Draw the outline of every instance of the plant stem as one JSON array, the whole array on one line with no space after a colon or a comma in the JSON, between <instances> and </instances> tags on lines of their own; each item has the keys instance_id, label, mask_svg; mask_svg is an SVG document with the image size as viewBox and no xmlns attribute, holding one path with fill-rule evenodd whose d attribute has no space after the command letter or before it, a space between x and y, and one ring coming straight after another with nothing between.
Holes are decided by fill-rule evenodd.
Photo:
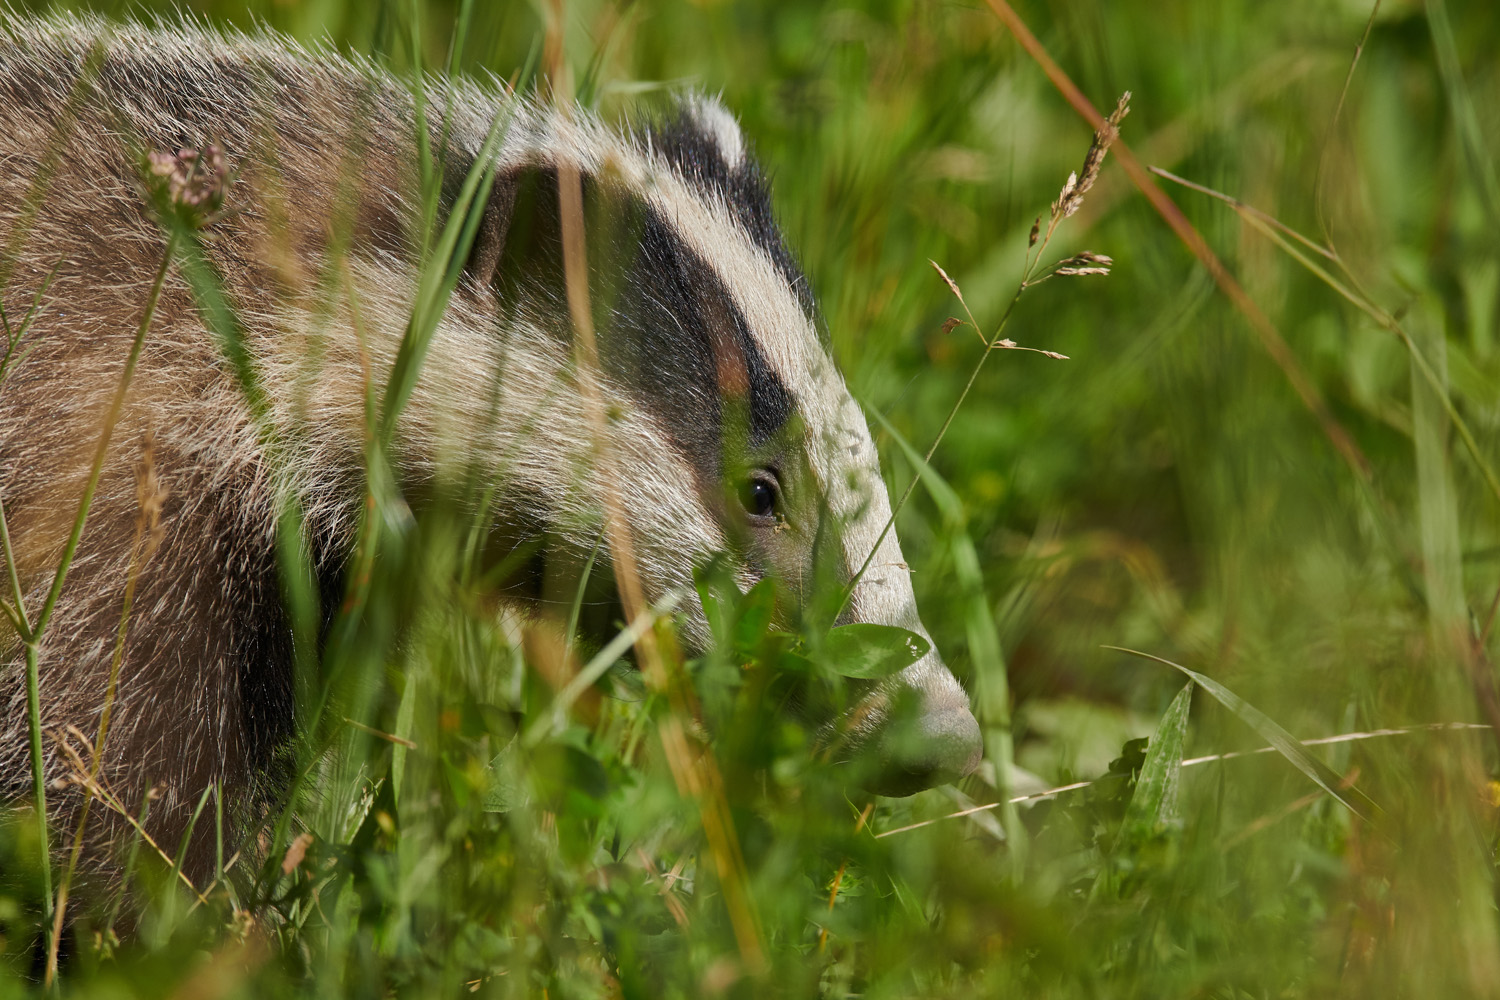
<instances>
[{"instance_id":1,"label":"plant stem","mask_svg":"<svg viewBox=\"0 0 1500 1000\"><path fill-rule=\"evenodd\" d=\"M0 499L0 545L3 545L3 553L10 584L15 613L19 623L22 642L29 642L31 637L31 627L24 606L24 596L21 586L16 562L8 528L8 521L2 499Z\"/></svg>"},{"instance_id":2,"label":"plant stem","mask_svg":"<svg viewBox=\"0 0 1500 1000\"><path fill-rule=\"evenodd\" d=\"M971 370L965 385L947 414L941 427L924 457L924 461L929 463L945 436L974 385L989 355L996 349L1016 305L1026 288L1035 267L1028 248L1028 262L1016 291L1001 318L994 335L986 341L985 349ZM851 578L834 612L834 620L841 613L863 576L867 572L882 544L893 528L897 517L913 493L921 477L917 473L902 494L859 569ZM1045 243L1036 255L1039 262Z\"/></svg>"},{"instance_id":3,"label":"plant stem","mask_svg":"<svg viewBox=\"0 0 1500 1000\"><path fill-rule=\"evenodd\" d=\"M142 318L136 332L126 364L106 418L84 493L50 590L33 626L33 637L39 639L55 608L84 529L101 474L103 465L115 426L122 411L147 332L154 317L162 288L177 246L177 235L174 230L170 235L150 291Z\"/></svg>"},{"instance_id":4,"label":"plant stem","mask_svg":"<svg viewBox=\"0 0 1500 1000\"><path fill-rule=\"evenodd\" d=\"M88 479L71 530L48 593L35 621L22 638L25 645L28 725L34 800L39 836L44 897L44 920L49 967L55 960L58 933L53 924L55 909L52 891L52 874L46 796L39 683L39 644L59 598L86 524L114 428L122 411L147 332L151 324L177 244L177 237L175 231L169 236L121 377L105 420ZM18 601L17 612L25 624L25 613L19 602L21 590L8 528L0 511L7 568Z\"/></svg>"},{"instance_id":5,"label":"plant stem","mask_svg":"<svg viewBox=\"0 0 1500 1000\"><path fill-rule=\"evenodd\" d=\"M124 653L133 601L143 559L144 513L137 524L120 619L99 725L95 736L89 775L91 781L97 782L101 771L114 703L117 696L119 673ZM85 789L67 865L63 870L57 893L52 932L43 984L49 987L56 976L59 945L72 882L81 856L83 841L93 797L91 784Z\"/></svg>"},{"instance_id":6,"label":"plant stem","mask_svg":"<svg viewBox=\"0 0 1500 1000\"><path fill-rule=\"evenodd\" d=\"M52 875L43 765L39 689L39 658L36 638L29 638L25 645L26 690L30 752L32 767L34 807L36 812L40 849L44 904L43 912L48 928L48 952L52 951L53 933L50 926L53 912Z\"/></svg>"}]
</instances>

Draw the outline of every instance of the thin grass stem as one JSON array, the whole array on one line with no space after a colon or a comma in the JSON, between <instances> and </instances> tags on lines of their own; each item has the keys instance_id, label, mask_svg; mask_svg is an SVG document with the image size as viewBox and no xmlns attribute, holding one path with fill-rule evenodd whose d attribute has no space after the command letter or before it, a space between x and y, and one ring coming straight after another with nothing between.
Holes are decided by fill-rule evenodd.
<instances>
[{"instance_id":1,"label":"thin grass stem","mask_svg":"<svg viewBox=\"0 0 1500 1000\"><path fill-rule=\"evenodd\" d=\"M13 621L23 642L31 642L31 627L25 610L24 597L8 526L8 521L2 497L0 499L0 545L3 551L13 604L6 611L14 613Z\"/></svg>"},{"instance_id":2,"label":"thin grass stem","mask_svg":"<svg viewBox=\"0 0 1500 1000\"><path fill-rule=\"evenodd\" d=\"M48 925L48 951L52 950L52 930L50 926L53 910L51 850L47 813L45 772L43 761L39 676L39 654L35 638L28 638L25 644L25 665L28 732L32 776L33 798L41 856L41 870L44 900L44 919Z\"/></svg>"},{"instance_id":3,"label":"thin grass stem","mask_svg":"<svg viewBox=\"0 0 1500 1000\"><path fill-rule=\"evenodd\" d=\"M127 852L119 887L111 904L105 927L105 935L112 935L114 926L124 902L129 885L129 879L136 866L139 856L139 850L144 834L145 824L149 818L152 798L152 786L148 779L143 784L143 793L138 815L128 817L135 834L131 839L130 847Z\"/></svg>"},{"instance_id":4,"label":"thin grass stem","mask_svg":"<svg viewBox=\"0 0 1500 1000\"><path fill-rule=\"evenodd\" d=\"M1267 213L1232 196L1189 180L1163 168L1152 165L1147 167L1151 173L1194 191L1207 195L1228 204L1242 215L1274 227L1302 244L1311 250L1342 266L1341 258L1332 248L1318 243Z\"/></svg>"},{"instance_id":5,"label":"thin grass stem","mask_svg":"<svg viewBox=\"0 0 1500 1000\"><path fill-rule=\"evenodd\" d=\"M1327 163L1336 130L1346 103L1351 84L1379 12L1382 0L1374 0L1361 36L1356 46L1340 90L1339 97L1324 136L1313 186L1314 196L1314 208L1321 232L1328 247L1337 254L1336 246L1327 217L1325 201L1323 197Z\"/></svg>"},{"instance_id":6,"label":"thin grass stem","mask_svg":"<svg viewBox=\"0 0 1500 1000\"><path fill-rule=\"evenodd\" d=\"M146 527L145 511L137 520L121 613L99 724L93 744L89 775L91 779L97 779L102 766L118 684L119 672L123 657L135 592L143 556L143 544ZM53 935L49 948L44 985L50 984L56 975L58 950L71 886L81 856L84 836L93 798L92 792L86 785L68 861L59 886L53 922Z\"/></svg>"},{"instance_id":7,"label":"thin grass stem","mask_svg":"<svg viewBox=\"0 0 1500 1000\"><path fill-rule=\"evenodd\" d=\"M58 739L58 746L67 758L73 769L72 779L88 788L99 801L125 819L140 835L143 841L154 850L173 870L177 880L181 882L202 902L208 902L191 880L180 868L175 861L145 829L142 821L138 821L124 806L103 780L89 777L87 765L66 740Z\"/></svg>"},{"instance_id":8,"label":"thin grass stem","mask_svg":"<svg viewBox=\"0 0 1500 1000\"><path fill-rule=\"evenodd\" d=\"M1453 732L1466 733L1492 730L1490 725L1465 722L1446 722L1347 733L1298 741L1305 747L1329 746L1397 736L1405 736L1428 732ZM884 831L874 835L875 839L882 839L924 828L946 821L1000 808L1006 802L993 802L967 808L940 816ZM1071 792L1086 789L1109 779L1100 778L1070 783L1009 798L1009 804L1016 805L1046 800ZM1180 766L1187 767L1278 753L1278 748L1269 745L1250 750L1234 751L1183 759Z\"/></svg>"},{"instance_id":9,"label":"thin grass stem","mask_svg":"<svg viewBox=\"0 0 1500 1000\"><path fill-rule=\"evenodd\" d=\"M82 536L96 491L113 432L120 415L175 252L176 235L169 236L123 371L106 417L83 494L50 588L25 641L27 716L34 800L42 855L42 876L45 899L44 918L47 923L47 948L49 956L55 954L58 936L52 921L57 909L52 894L52 875L46 799L45 769L43 756L39 672L39 645L60 597L68 572ZM7 569L12 578L12 585L19 594L19 584L7 529L5 533Z\"/></svg>"},{"instance_id":10,"label":"thin grass stem","mask_svg":"<svg viewBox=\"0 0 1500 1000\"><path fill-rule=\"evenodd\" d=\"M1016 305L1026 289L1036 265L1029 256L1026 271L1000 319L993 337L985 339L985 348L972 368L960 393L949 410L936 436L924 456L924 462L929 463L945 436L974 385L988 358L1002 343L1003 334ZM840 613L851 598L859 582L870 567L881 546L892 530L899 515L914 492L920 480L920 474L914 476L898 500L867 555L845 588L842 598L835 609L834 618ZM979 329L955 283L933 262L934 267L957 296L978 331ZM1040 260L1040 250L1035 261Z\"/></svg>"},{"instance_id":11,"label":"thin grass stem","mask_svg":"<svg viewBox=\"0 0 1500 1000\"><path fill-rule=\"evenodd\" d=\"M147 333L154 317L164 283L176 252L177 238L174 231L169 237L158 268L119 383L107 414L83 496L51 587L39 612L33 630L34 636L40 638L56 606L87 521L114 429L123 408Z\"/></svg>"},{"instance_id":12,"label":"thin grass stem","mask_svg":"<svg viewBox=\"0 0 1500 1000\"><path fill-rule=\"evenodd\" d=\"M588 584L598 556L604 541L604 533L602 529L597 535L588 557L582 569L570 610L564 637L564 662L570 662L574 640Z\"/></svg>"}]
</instances>

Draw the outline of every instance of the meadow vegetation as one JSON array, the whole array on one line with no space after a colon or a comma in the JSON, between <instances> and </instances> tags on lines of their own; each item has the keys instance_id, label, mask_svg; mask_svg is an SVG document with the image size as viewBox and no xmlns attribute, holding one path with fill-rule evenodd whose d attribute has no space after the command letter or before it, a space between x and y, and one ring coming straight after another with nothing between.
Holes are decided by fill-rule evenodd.
<instances>
[{"instance_id":1,"label":"meadow vegetation","mask_svg":"<svg viewBox=\"0 0 1500 1000\"><path fill-rule=\"evenodd\" d=\"M1484 0L1223 0L812 3L708 0L695 4L207 1L186 6L215 25L272 28L370 55L392 69L513 77L527 63L568 71L579 98L610 118L642 113L684 85L722 93L770 173L780 221L820 300L832 347L880 445L900 532L927 628L973 697L987 752L977 775L906 799L870 799L821 762L786 700L842 697L841 659L822 636L769 629L769 589L740 596L712 566L700 579L718 646L681 663L668 621L652 630L660 678L621 660L629 642L584 649L502 628L491 612L496 576L475 573L474 520L440 504L413 520L374 517L361 534L352 606L320 650L304 640L315 610L288 540L287 597L302 628L302 742L289 804L241 844L205 789L198 823L216 828L215 878L185 885L177 844L133 843L127 879L74 906L59 938L61 974L44 988L49 932L72 831L49 831L60 862L42 865L37 821L25 802L0 815L0 990L89 996L1042 997L1500 996L1495 621L1500 595L1500 8ZM1116 145L1075 207L1093 131L1039 61L1041 48L1101 112L1132 93ZM234 315L195 255L194 218L173 222L183 270L234 359ZM35 317L7 317L6 364L60 307L40 289ZM434 267L411 328L434 322L450 275ZM142 16L139 4L100 2L109 17ZM395 502L377 470L372 502Z\"/></svg>"}]
</instances>

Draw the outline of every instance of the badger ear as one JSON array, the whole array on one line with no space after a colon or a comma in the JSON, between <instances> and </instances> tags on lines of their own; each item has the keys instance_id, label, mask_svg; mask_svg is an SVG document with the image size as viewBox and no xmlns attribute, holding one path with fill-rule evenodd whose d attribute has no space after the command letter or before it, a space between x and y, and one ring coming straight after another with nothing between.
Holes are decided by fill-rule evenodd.
<instances>
[{"instance_id":1,"label":"badger ear","mask_svg":"<svg viewBox=\"0 0 1500 1000\"><path fill-rule=\"evenodd\" d=\"M681 98L666 117L648 128L649 142L654 151L686 177L719 182L742 173L747 164L747 144L735 118L716 97L699 94L690 94Z\"/></svg>"},{"instance_id":2,"label":"badger ear","mask_svg":"<svg viewBox=\"0 0 1500 1000\"><path fill-rule=\"evenodd\" d=\"M738 122L716 96L693 94L684 99L681 106L681 112L684 120L692 125L699 135L711 140L725 165L731 171L739 169L744 163L746 154L745 141Z\"/></svg>"}]
</instances>

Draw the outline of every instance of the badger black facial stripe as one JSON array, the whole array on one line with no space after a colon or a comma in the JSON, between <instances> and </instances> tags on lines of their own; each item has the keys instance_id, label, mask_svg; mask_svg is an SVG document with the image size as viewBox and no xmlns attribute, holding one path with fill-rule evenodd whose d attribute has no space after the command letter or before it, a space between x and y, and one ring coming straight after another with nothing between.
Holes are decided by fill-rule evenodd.
<instances>
[{"instance_id":1,"label":"badger black facial stripe","mask_svg":"<svg viewBox=\"0 0 1500 1000\"><path fill-rule=\"evenodd\" d=\"M716 489L722 470L725 406L744 405L751 448L762 445L780 431L795 409L791 394L758 345L737 302L714 270L685 242L655 207L641 204L633 242L622 251L633 254L615 300L601 317L601 355L607 374L629 388L640 404L653 414L696 469L704 489Z\"/></svg>"},{"instance_id":2,"label":"badger black facial stripe","mask_svg":"<svg viewBox=\"0 0 1500 1000\"><path fill-rule=\"evenodd\" d=\"M722 471L725 407L743 406L750 447L759 447L779 432L794 411L793 397L751 332L743 311L718 273L669 221L662 209L628 186L585 172L582 177L590 276L590 293L603 372L653 418L694 470L700 491L717 492ZM513 206L509 237L498 267L502 304L528 300L547 303L554 316L551 325L562 344L572 341L561 262L555 169L544 167L507 177L502 197Z\"/></svg>"},{"instance_id":3,"label":"badger black facial stripe","mask_svg":"<svg viewBox=\"0 0 1500 1000\"><path fill-rule=\"evenodd\" d=\"M757 163L747 155L733 118L720 106L700 98L685 103L674 116L649 128L646 143L691 186L719 201L731 212L749 240L766 254L789 287L794 289L804 312L811 314L815 308L808 283L786 245L774 217L767 182Z\"/></svg>"}]
</instances>

